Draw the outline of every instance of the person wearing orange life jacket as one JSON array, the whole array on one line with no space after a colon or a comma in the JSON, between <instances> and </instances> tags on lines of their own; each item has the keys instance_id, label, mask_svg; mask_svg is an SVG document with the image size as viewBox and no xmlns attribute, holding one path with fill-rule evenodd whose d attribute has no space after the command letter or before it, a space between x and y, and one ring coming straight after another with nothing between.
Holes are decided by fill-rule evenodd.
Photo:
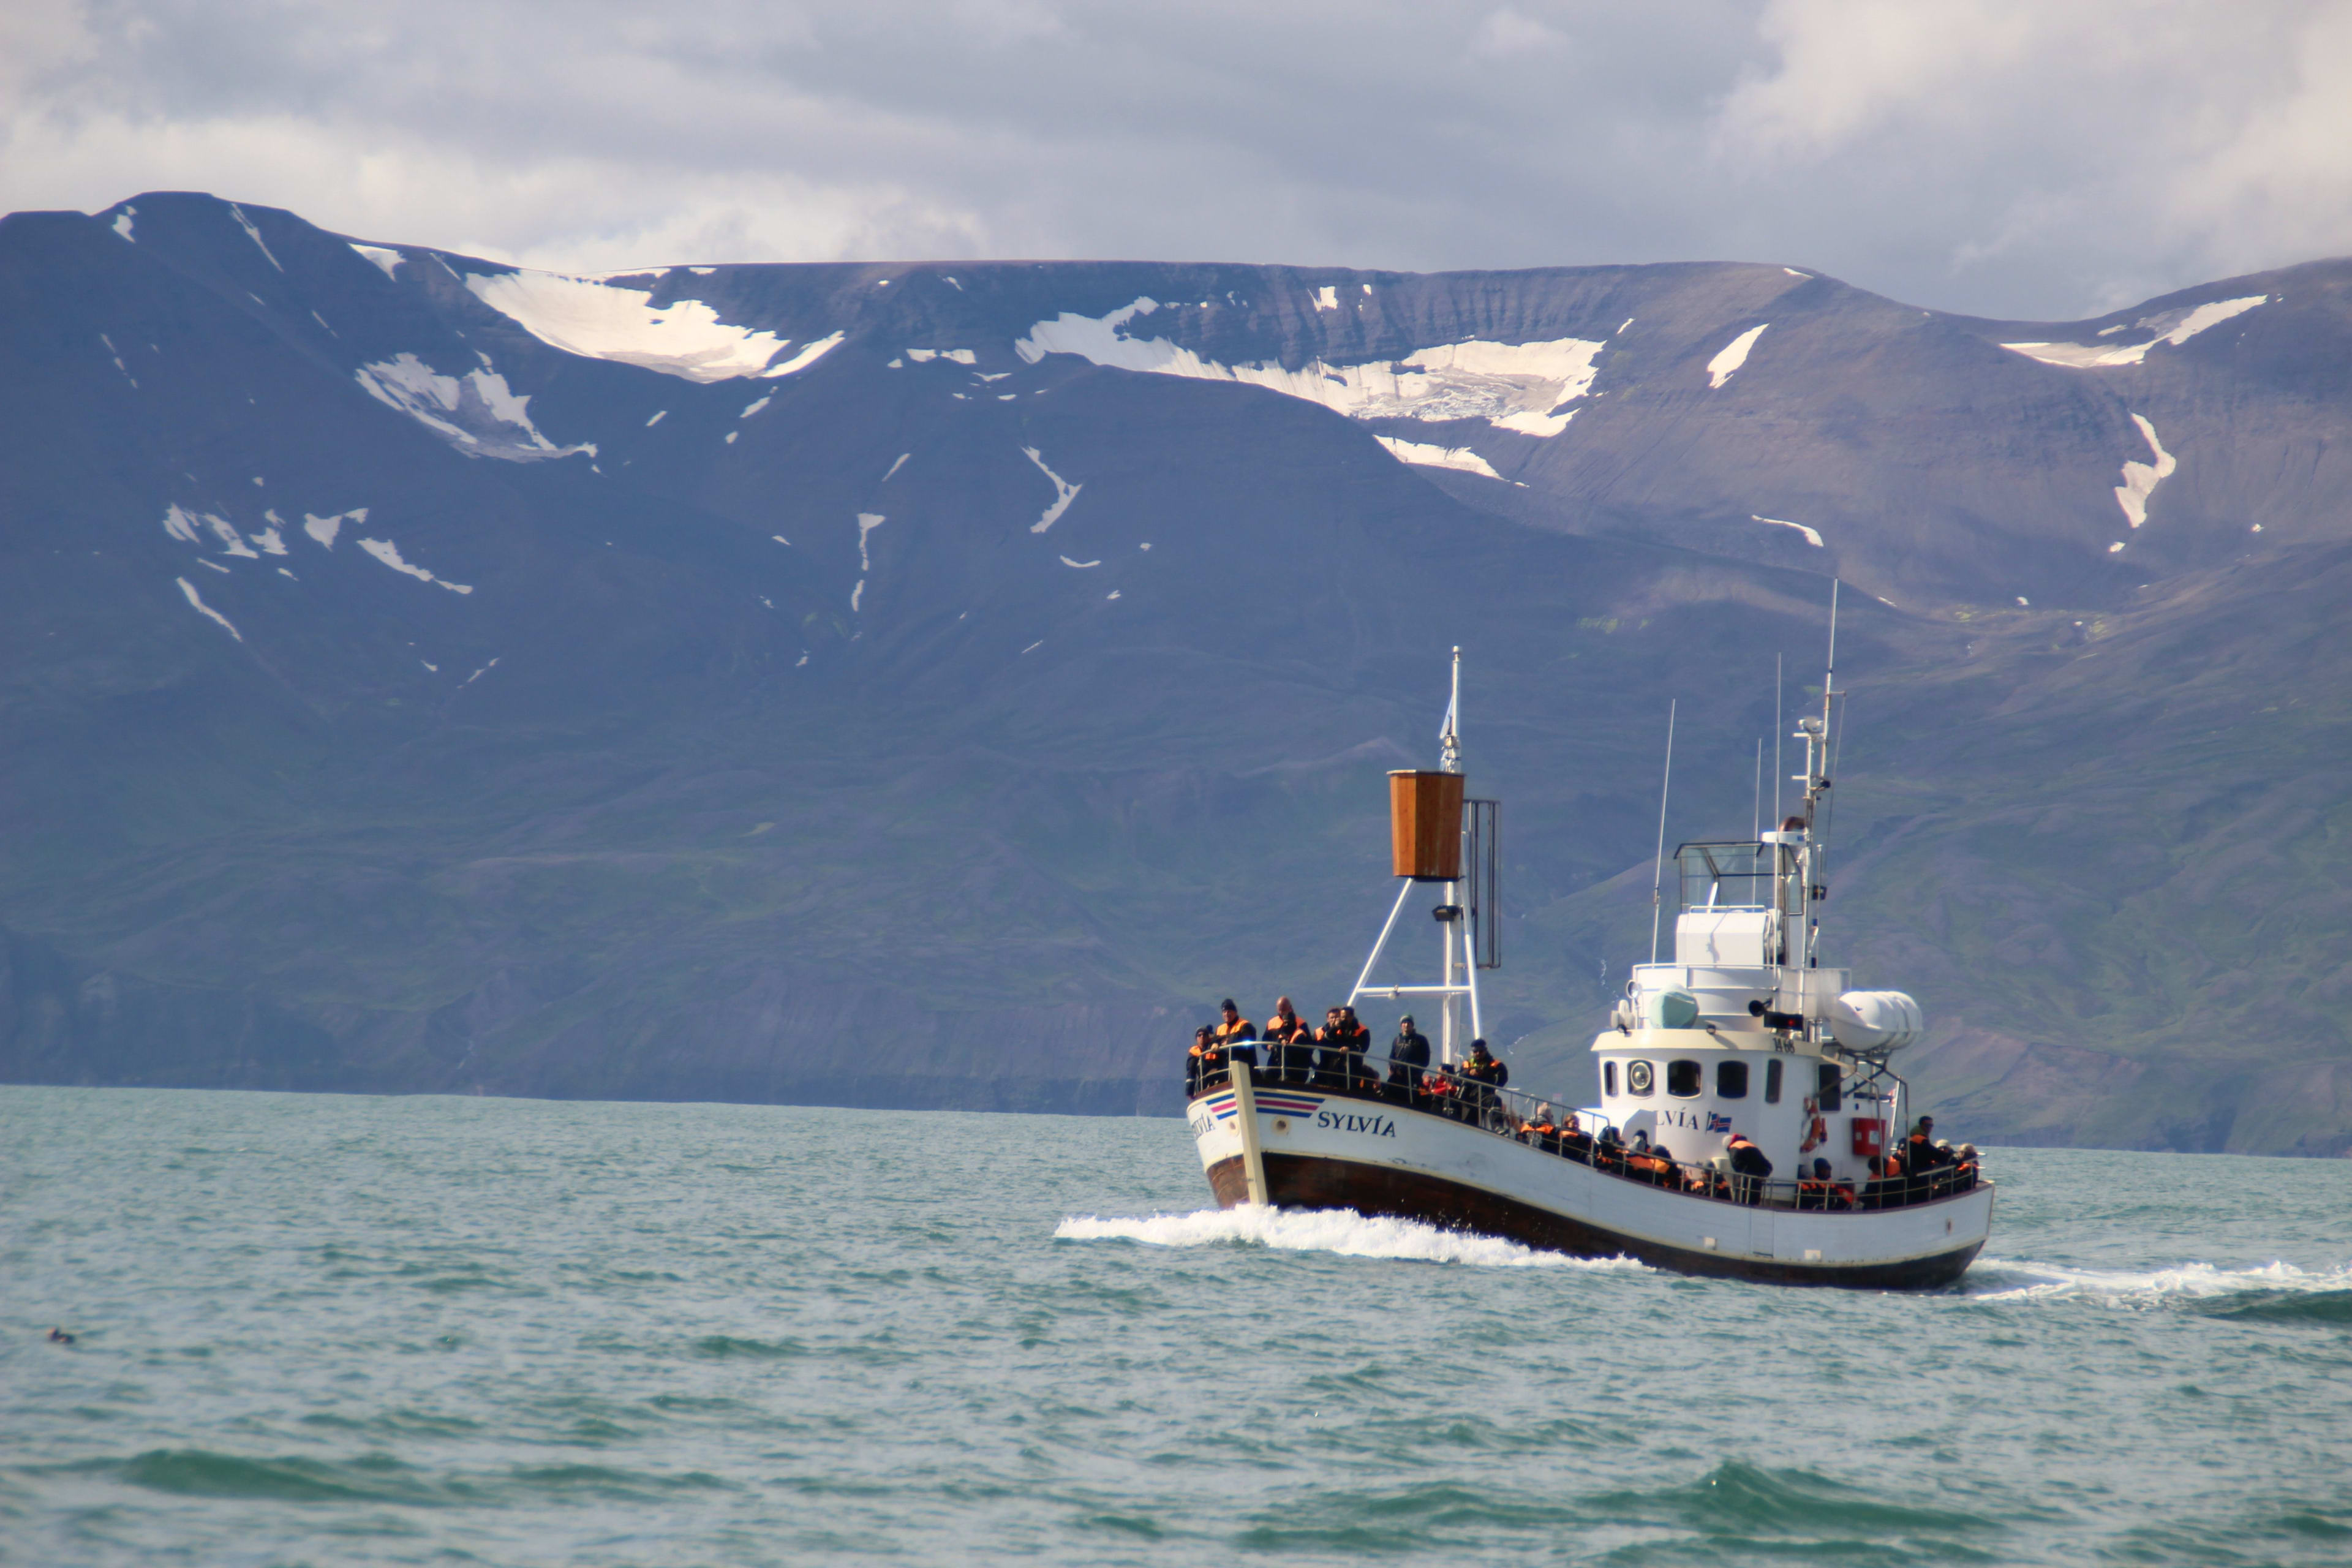
<instances>
[{"instance_id":1,"label":"person wearing orange life jacket","mask_svg":"<svg viewBox=\"0 0 2352 1568\"><path fill-rule=\"evenodd\" d=\"M1764 1182L1771 1176L1774 1166L1759 1148L1744 1134L1734 1131L1729 1137L1727 1147L1733 1181L1733 1194L1738 1202L1754 1205L1761 1201Z\"/></svg>"},{"instance_id":2,"label":"person wearing orange life jacket","mask_svg":"<svg viewBox=\"0 0 2352 1568\"><path fill-rule=\"evenodd\" d=\"M1286 1043L1311 1033L1308 1026L1297 1016L1291 999L1286 995L1277 998L1275 1008L1265 1027L1264 1037L1270 1041L1281 1041Z\"/></svg>"},{"instance_id":3,"label":"person wearing orange life jacket","mask_svg":"<svg viewBox=\"0 0 2352 1568\"><path fill-rule=\"evenodd\" d=\"M1197 1092L1224 1069L1227 1050L1215 1040L1213 1027L1202 1025L1196 1032L1195 1039L1188 1053L1187 1067L1187 1097Z\"/></svg>"},{"instance_id":4,"label":"person wearing orange life jacket","mask_svg":"<svg viewBox=\"0 0 2352 1568\"><path fill-rule=\"evenodd\" d=\"M1229 1061L1255 1065L1257 1058L1255 1045L1257 1036L1254 1023L1242 1016L1233 999L1228 997L1220 1004L1221 1021L1211 1030L1214 1042L1226 1049Z\"/></svg>"},{"instance_id":5,"label":"person wearing orange life jacket","mask_svg":"<svg viewBox=\"0 0 2352 1568\"><path fill-rule=\"evenodd\" d=\"M1896 1155L1870 1156L1867 1165L1873 1178L1864 1185L1856 1205L1867 1211L1899 1206L1905 1202L1905 1183L1902 1162Z\"/></svg>"},{"instance_id":6,"label":"person wearing orange life jacket","mask_svg":"<svg viewBox=\"0 0 2352 1568\"><path fill-rule=\"evenodd\" d=\"M1453 1068L1467 1119L1476 1121L1486 1119L1499 1102L1495 1091L1509 1083L1507 1065L1492 1056L1485 1039L1473 1039L1471 1057Z\"/></svg>"},{"instance_id":7,"label":"person wearing orange life jacket","mask_svg":"<svg viewBox=\"0 0 2352 1568\"><path fill-rule=\"evenodd\" d=\"M1518 1141L1549 1152L1557 1152L1559 1128L1554 1120L1552 1108L1547 1103L1537 1106L1531 1117L1519 1122L1515 1134Z\"/></svg>"},{"instance_id":8,"label":"person wearing orange life jacket","mask_svg":"<svg viewBox=\"0 0 2352 1568\"><path fill-rule=\"evenodd\" d=\"M1270 1074L1279 1081L1303 1083L1312 1075L1313 1052L1308 1047L1313 1033L1297 1015L1289 997L1278 997L1273 1016L1268 1019L1262 1037L1267 1042L1267 1064Z\"/></svg>"},{"instance_id":9,"label":"person wearing orange life jacket","mask_svg":"<svg viewBox=\"0 0 2352 1568\"><path fill-rule=\"evenodd\" d=\"M1361 1064L1370 1043L1370 1031L1357 1018L1351 1006L1342 1005L1333 1010L1331 1021L1316 1037L1321 1048L1318 1079L1325 1087L1353 1090L1368 1081L1370 1075Z\"/></svg>"}]
</instances>

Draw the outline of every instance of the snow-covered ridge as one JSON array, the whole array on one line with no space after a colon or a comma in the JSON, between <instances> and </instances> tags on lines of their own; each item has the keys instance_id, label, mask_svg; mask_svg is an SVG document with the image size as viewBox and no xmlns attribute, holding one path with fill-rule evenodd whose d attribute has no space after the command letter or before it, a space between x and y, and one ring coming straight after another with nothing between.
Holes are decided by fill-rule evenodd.
<instances>
[{"instance_id":1,"label":"snow-covered ridge","mask_svg":"<svg viewBox=\"0 0 2352 1568\"><path fill-rule=\"evenodd\" d=\"M1597 373L1595 360L1606 342L1571 338L1517 344L1472 340L1416 350L1401 359L1338 365L1318 359L1294 370L1268 362L1227 365L1161 338L1133 335L1128 329L1136 319L1164 308L1148 296L1097 318L1065 312L1053 321L1037 322L1013 346L1024 362L1035 363L1053 353L1076 355L1097 364L1146 373L1253 384L1324 405L1350 417L1368 420L1403 417L1430 422L1482 418L1496 427L1541 437L1560 434L1575 413L1561 406L1590 393Z\"/></svg>"},{"instance_id":2,"label":"snow-covered ridge","mask_svg":"<svg viewBox=\"0 0 2352 1568\"><path fill-rule=\"evenodd\" d=\"M2217 301L2161 312L2139 320L2132 326L2155 334L2146 341L2128 346L2034 342L2003 343L2000 346L2042 363L2071 368L2108 368L2143 363L2148 352L2158 345L2178 345L2205 331L2267 302L2271 297L2266 294ZM2110 327L2101 331L2103 336L2124 329Z\"/></svg>"},{"instance_id":3,"label":"snow-covered ridge","mask_svg":"<svg viewBox=\"0 0 2352 1568\"><path fill-rule=\"evenodd\" d=\"M562 352L632 364L700 383L761 375L780 376L805 368L843 340L841 332L810 344L783 363L774 363L792 342L768 331L720 321L715 309L698 300L682 300L656 308L647 292L592 279L534 271L519 271L491 275L467 274L463 280L472 293L543 342Z\"/></svg>"},{"instance_id":4,"label":"snow-covered ridge","mask_svg":"<svg viewBox=\"0 0 2352 1568\"><path fill-rule=\"evenodd\" d=\"M441 374L409 353L363 366L355 374L360 385L373 396L417 420L469 455L526 461L596 451L593 443L560 447L540 433L528 416L529 395L513 394L502 376L485 364L461 377Z\"/></svg>"}]
</instances>

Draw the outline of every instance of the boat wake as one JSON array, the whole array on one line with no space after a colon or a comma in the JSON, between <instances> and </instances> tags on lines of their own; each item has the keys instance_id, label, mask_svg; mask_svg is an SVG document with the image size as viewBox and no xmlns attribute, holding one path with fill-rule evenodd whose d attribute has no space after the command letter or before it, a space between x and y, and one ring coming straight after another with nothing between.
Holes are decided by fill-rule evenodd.
<instances>
[{"instance_id":1,"label":"boat wake","mask_svg":"<svg viewBox=\"0 0 2352 1568\"><path fill-rule=\"evenodd\" d=\"M1981 1258L1958 1285L1958 1293L1980 1300L2084 1299L2127 1307L2178 1305L2210 1315L2352 1321L2352 1267L2308 1270L2280 1261L2246 1268L2225 1268L2197 1261L2150 1270L2083 1268L2056 1264Z\"/></svg>"},{"instance_id":2,"label":"boat wake","mask_svg":"<svg viewBox=\"0 0 2352 1568\"><path fill-rule=\"evenodd\" d=\"M1591 1270L1648 1272L1647 1267L1630 1258L1588 1259L1537 1250L1508 1240L1443 1229L1418 1221L1365 1215L1348 1210L1299 1211L1246 1205L1232 1209L1204 1209L1184 1214L1129 1217L1070 1216L1061 1221L1055 1233L1058 1239L1125 1240L1147 1245L1181 1247L1219 1245L1252 1245L1276 1249L1493 1268L1569 1268Z\"/></svg>"}]
</instances>

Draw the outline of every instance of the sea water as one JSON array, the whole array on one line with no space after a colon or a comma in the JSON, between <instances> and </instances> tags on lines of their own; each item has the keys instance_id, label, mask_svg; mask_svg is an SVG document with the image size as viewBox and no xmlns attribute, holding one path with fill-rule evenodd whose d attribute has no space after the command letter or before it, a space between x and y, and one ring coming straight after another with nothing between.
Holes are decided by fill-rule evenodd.
<instances>
[{"instance_id":1,"label":"sea water","mask_svg":"<svg viewBox=\"0 0 2352 1568\"><path fill-rule=\"evenodd\" d=\"M1698 1280L1342 1214L1215 1213L1181 1122L697 1106L0 1088L0 1559L25 1564L1035 1563L2347 1563L2352 1552L2352 1163L1998 1149L1992 1245L1957 1289L1909 1296Z\"/></svg>"}]
</instances>

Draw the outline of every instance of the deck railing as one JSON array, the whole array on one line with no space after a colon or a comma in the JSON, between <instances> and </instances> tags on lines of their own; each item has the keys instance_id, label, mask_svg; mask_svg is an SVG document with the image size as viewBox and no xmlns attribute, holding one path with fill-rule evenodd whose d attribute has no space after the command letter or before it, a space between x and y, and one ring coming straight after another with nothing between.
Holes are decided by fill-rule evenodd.
<instances>
[{"instance_id":1,"label":"deck railing","mask_svg":"<svg viewBox=\"0 0 2352 1568\"><path fill-rule=\"evenodd\" d=\"M1946 1167L1863 1184L1782 1177L1759 1178L1673 1159L1664 1144L1643 1148L1611 1136L1608 1124L1551 1097L1465 1078L1459 1068L1402 1068L1360 1058L1329 1068L1278 1070L1250 1060L1265 1047L1254 1050L1243 1046L1241 1059L1253 1067L1252 1083L1262 1092L1286 1089L1335 1098L1381 1103L1456 1121L1618 1178L1737 1205L1793 1210L1868 1211L1928 1203L1972 1190L1981 1179L1974 1164ZM1194 1075L1188 1099L1212 1093L1229 1082L1225 1065L1213 1058L1210 1068ZM1535 1130L1547 1123L1564 1130L1574 1117L1578 1131L1544 1134Z\"/></svg>"}]
</instances>

